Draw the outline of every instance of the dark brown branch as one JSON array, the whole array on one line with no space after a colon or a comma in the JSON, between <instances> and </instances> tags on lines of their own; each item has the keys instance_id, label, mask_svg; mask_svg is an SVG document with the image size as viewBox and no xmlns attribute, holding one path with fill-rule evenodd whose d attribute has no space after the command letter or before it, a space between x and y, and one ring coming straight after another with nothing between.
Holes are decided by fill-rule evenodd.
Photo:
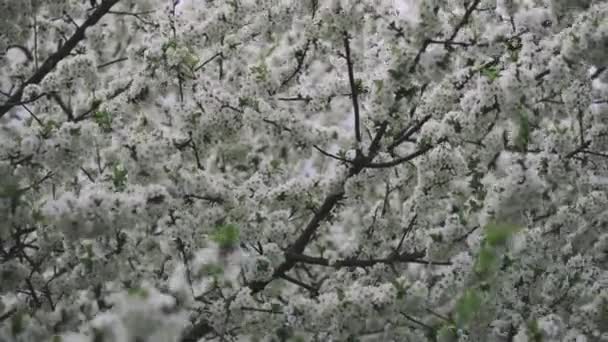
<instances>
[{"instance_id":1,"label":"dark brown branch","mask_svg":"<svg viewBox=\"0 0 608 342\"><path fill-rule=\"evenodd\" d=\"M74 26L76 30L80 27L79 26L75 21L69 14L64 11L63 15L67 18L63 20L74 25Z\"/></svg>"},{"instance_id":2,"label":"dark brown branch","mask_svg":"<svg viewBox=\"0 0 608 342\"><path fill-rule=\"evenodd\" d=\"M195 159L196 164L198 169L200 170L204 170L205 169L201 161L198 147L196 143L192 137L192 135L190 132L190 145L192 148Z\"/></svg>"},{"instance_id":3,"label":"dark brown branch","mask_svg":"<svg viewBox=\"0 0 608 342\"><path fill-rule=\"evenodd\" d=\"M218 196L197 195L193 194L187 194L183 196L186 199L196 199L203 200L208 202L220 204L224 203L224 199Z\"/></svg>"},{"instance_id":4,"label":"dark brown branch","mask_svg":"<svg viewBox=\"0 0 608 342\"><path fill-rule=\"evenodd\" d=\"M317 295L319 294L319 290L315 287L298 280L285 274L283 274L278 277L299 286L307 290L312 294L316 296Z\"/></svg>"},{"instance_id":5,"label":"dark brown branch","mask_svg":"<svg viewBox=\"0 0 608 342\"><path fill-rule=\"evenodd\" d=\"M99 70L114 64L117 63L122 62L128 60L128 57L123 57L98 65L97 68Z\"/></svg>"},{"instance_id":6,"label":"dark brown branch","mask_svg":"<svg viewBox=\"0 0 608 342\"><path fill-rule=\"evenodd\" d=\"M454 40L460 31L468 22L470 17L481 1L482 0L474 0L470 6L466 10L460 22L457 23L452 33L446 40L442 41L442 44L446 45L454 41ZM409 69L409 73L414 72L416 68L420 61L422 55L426 50L435 40L431 39L424 39L422 46L415 57L413 62Z\"/></svg>"},{"instance_id":7,"label":"dark brown branch","mask_svg":"<svg viewBox=\"0 0 608 342\"><path fill-rule=\"evenodd\" d=\"M478 229L480 228L479 226L475 226L463 235L453 240L454 243L465 241L470 235Z\"/></svg>"},{"instance_id":8,"label":"dark brown branch","mask_svg":"<svg viewBox=\"0 0 608 342\"><path fill-rule=\"evenodd\" d=\"M59 106L66 115L68 117L68 121L73 121L74 119L73 115L73 111L71 107L65 103L58 93L54 92L49 94L49 96L56 101Z\"/></svg>"},{"instance_id":9,"label":"dark brown branch","mask_svg":"<svg viewBox=\"0 0 608 342\"><path fill-rule=\"evenodd\" d=\"M42 177L42 178L38 180L26 187L19 190L19 192L25 192L37 187L45 181L53 176L53 172L51 171L50 171Z\"/></svg>"},{"instance_id":10,"label":"dark brown branch","mask_svg":"<svg viewBox=\"0 0 608 342\"><path fill-rule=\"evenodd\" d=\"M345 158L340 157L325 151L320 148L316 145L313 145L314 148L324 155L331 158L344 162L349 163L353 163L353 161Z\"/></svg>"},{"instance_id":11,"label":"dark brown branch","mask_svg":"<svg viewBox=\"0 0 608 342\"><path fill-rule=\"evenodd\" d=\"M474 46L481 46L479 47L487 46L487 44L477 44L474 42L464 42L456 41L438 40L430 39L428 40L430 44L435 44L448 46L452 46L452 45L465 47Z\"/></svg>"},{"instance_id":12,"label":"dark brown branch","mask_svg":"<svg viewBox=\"0 0 608 342\"><path fill-rule=\"evenodd\" d=\"M103 102L99 100L95 100L87 111L78 116L75 116L73 120L75 122L79 122L88 118L91 114L97 110L102 103ZM124 87L116 89L113 93L108 96L106 100L111 100L115 98L121 94L129 89L133 81L129 81Z\"/></svg>"},{"instance_id":13,"label":"dark brown branch","mask_svg":"<svg viewBox=\"0 0 608 342\"><path fill-rule=\"evenodd\" d=\"M21 105L30 115L42 128L44 125L44 124L29 108L25 105Z\"/></svg>"},{"instance_id":14,"label":"dark brown branch","mask_svg":"<svg viewBox=\"0 0 608 342\"><path fill-rule=\"evenodd\" d=\"M603 72L607 70L607 67L603 66L605 67L600 67L596 69L594 73L590 76L591 79L595 79L599 77Z\"/></svg>"},{"instance_id":15,"label":"dark brown branch","mask_svg":"<svg viewBox=\"0 0 608 342\"><path fill-rule=\"evenodd\" d=\"M95 180L90 173L90 172L87 171L84 167L80 167L80 169L87 177L92 183L95 183Z\"/></svg>"},{"instance_id":16,"label":"dark brown branch","mask_svg":"<svg viewBox=\"0 0 608 342\"><path fill-rule=\"evenodd\" d=\"M281 314L284 312L279 311L275 311L271 309L264 309L249 307L241 307L240 309L244 311L263 312L263 313L276 314Z\"/></svg>"},{"instance_id":17,"label":"dark brown branch","mask_svg":"<svg viewBox=\"0 0 608 342\"><path fill-rule=\"evenodd\" d=\"M294 79L301 71L304 66L304 62L307 53L310 47L311 40L309 38L306 43L303 49L299 51L299 49L295 51L295 55L297 62L296 68L293 71L285 80L283 80L276 90L272 94L276 93Z\"/></svg>"},{"instance_id":18,"label":"dark brown branch","mask_svg":"<svg viewBox=\"0 0 608 342\"><path fill-rule=\"evenodd\" d=\"M451 36L446 40L448 41L453 41L456 37L461 29L465 26L473 12L482 0L474 0L470 7L466 9L466 11L462 19L456 26L453 31Z\"/></svg>"},{"instance_id":19,"label":"dark brown branch","mask_svg":"<svg viewBox=\"0 0 608 342\"><path fill-rule=\"evenodd\" d=\"M20 106L34 102L39 99L49 95L46 93L41 93L27 100L16 102L11 102L13 103L7 102L5 103L14 106ZM2 107L3 106L0 106L0 110ZM3 116L1 115L0 115L1 118Z\"/></svg>"},{"instance_id":20,"label":"dark brown branch","mask_svg":"<svg viewBox=\"0 0 608 342\"><path fill-rule=\"evenodd\" d=\"M222 55L222 52L219 52L217 53L205 61L200 65L194 69L195 72L200 70L201 69L206 65L212 61L216 58Z\"/></svg>"},{"instance_id":21,"label":"dark brown branch","mask_svg":"<svg viewBox=\"0 0 608 342\"><path fill-rule=\"evenodd\" d=\"M25 280L26 284L28 288L29 292L36 307L40 307L42 304L31 281L31 277L26 279Z\"/></svg>"},{"instance_id":22,"label":"dark brown branch","mask_svg":"<svg viewBox=\"0 0 608 342\"><path fill-rule=\"evenodd\" d=\"M435 146L432 145L428 145L406 156L386 162L374 163L369 163L364 166L367 168L387 168L399 165L406 162L410 161L421 155L422 155L430 150Z\"/></svg>"},{"instance_id":23,"label":"dark brown branch","mask_svg":"<svg viewBox=\"0 0 608 342\"><path fill-rule=\"evenodd\" d=\"M400 312L402 316L404 316L407 320L419 325L430 331L434 331L434 328L424 323L423 322L408 315L403 312Z\"/></svg>"},{"instance_id":24,"label":"dark brown branch","mask_svg":"<svg viewBox=\"0 0 608 342\"><path fill-rule=\"evenodd\" d=\"M607 158L608 158L608 154L607 153L603 153L589 150L583 150L582 153L590 154L596 156Z\"/></svg>"},{"instance_id":25,"label":"dark brown branch","mask_svg":"<svg viewBox=\"0 0 608 342\"><path fill-rule=\"evenodd\" d=\"M354 76L353 66L350 49L348 33L344 31L344 38L343 40L345 48L345 55L348 71L349 82L352 95L352 100L354 115L354 125L356 141L359 143L361 142L360 119L359 105L358 100L358 92L356 82Z\"/></svg>"},{"instance_id":26,"label":"dark brown branch","mask_svg":"<svg viewBox=\"0 0 608 342\"><path fill-rule=\"evenodd\" d=\"M283 125L282 125L275 121L267 119L262 119L263 122L270 124L279 130L279 131L284 130L288 132L292 132L292 129Z\"/></svg>"},{"instance_id":27,"label":"dark brown branch","mask_svg":"<svg viewBox=\"0 0 608 342\"><path fill-rule=\"evenodd\" d=\"M415 69L419 63L422 55L430 44L431 40L427 39L423 42L422 46L417 53L414 59L412 64L409 69L409 72L412 73L416 70Z\"/></svg>"},{"instance_id":28,"label":"dark brown branch","mask_svg":"<svg viewBox=\"0 0 608 342\"><path fill-rule=\"evenodd\" d=\"M159 25L147 20L142 17L142 15L145 15L150 14L155 12L155 10L151 10L149 11L136 12L116 11L109 11L108 14L127 16L132 16L143 23L144 24L156 27L160 26Z\"/></svg>"},{"instance_id":29,"label":"dark brown branch","mask_svg":"<svg viewBox=\"0 0 608 342\"><path fill-rule=\"evenodd\" d=\"M431 119L432 115L428 114L419 121L418 121L413 125L409 126L397 135L397 139L386 148L390 151L409 139L410 139L413 134L419 131L426 122Z\"/></svg>"},{"instance_id":30,"label":"dark brown branch","mask_svg":"<svg viewBox=\"0 0 608 342\"><path fill-rule=\"evenodd\" d=\"M310 97L306 97L298 96L296 97L278 97L277 100L282 101L300 101L309 102L313 99Z\"/></svg>"},{"instance_id":31,"label":"dark brown branch","mask_svg":"<svg viewBox=\"0 0 608 342\"><path fill-rule=\"evenodd\" d=\"M329 193L319 208L316 210L314 215L292 245L288 249L288 253L301 254L305 249L320 225L325 220L329 217L331 212L344 197L344 188L339 189L339 190ZM368 156L358 155L353 162L346 178L353 177L362 171L367 163L372 160L376 156L380 149L380 141L386 132L387 124L385 121L380 127L370 146ZM289 259L288 259L276 268L271 280L253 282L249 284L249 288L255 293L262 291L266 286L273 279L279 278L296 265L296 261Z\"/></svg>"},{"instance_id":32,"label":"dark brown branch","mask_svg":"<svg viewBox=\"0 0 608 342\"><path fill-rule=\"evenodd\" d=\"M69 55L74 48L85 38L85 33L86 29L95 25L119 0L104 0L74 33L55 53L48 57L36 72L17 89L7 102L0 106L0 118L3 116L16 105L20 103L25 87L31 84L37 84L43 80L55 67L59 62Z\"/></svg>"},{"instance_id":33,"label":"dark brown branch","mask_svg":"<svg viewBox=\"0 0 608 342\"><path fill-rule=\"evenodd\" d=\"M388 127L388 123L387 121L383 121L380 125L379 129L374 138L373 138L368 151L368 159L372 160L374 156L379 152L381 139L383 138L385 134Z\"/></svg>"},{"instance_id":34,"label":"dark brown branch","mask_svg":"<svg viewBox=\"0 0 608 342\"><path fill-rule=\"evenodd\" d=\"M565 158L568 159L572 158L574 156L579 153L584 152L585 152L585 149L590 146L592 142L591 141L587 141L581 145L571 152L566 155Z\"/></svg>"},{"instance_id":35,"label":"dark brown branch","mask_svg":"<svg viewBox=\"0 0 608 342\"><path fill-rule=\"evenodd\" d=\"M2 322L7 319L11 317L11 316L17 312L17 309L13 308L2 315L0 315L0 322Z\"/></svg>"},{"instance_id":36,"label":"dark brown branch","mask_svg":"<svg viewBox=\"0 0 608 342\"><path fill-rule=\"evenodd\" d=\"M201 338L201 337L206 335L214 331L213 327L205 320L201 320L196 323L188 330L184 334L181 338L179 342L198 342Z\"/></svg>"},{"instance_id":37,"label":"dark brown branch","mask_svg":"<svg viewBox=\"0 0 608 342\"><path fill-rule=\"evenodd\" d=\"M413 263L444 266L452 264L448 261L435 262L422 259L421 258L425 256L425 252L403 253L399 254L394 252L390 257L380 258L374 258L366 259L350 258L337 260L333 262L326 258L318 257L314 257L302 254L288 252L285 257L295 262L338 268L349 267L370 267L379 264Z\"/></svg>"},{"instance_id":38,"label":"dark brown branch","mask_svg":"<svg viewBox=\"0 0 608 342\"><path fill-rule=\"evenodd\" d=\"M401 249L406 237L413 228L415 222L417 218L417 214L415 214L410 221L407 228L405 229L403 234L396 249L395 248L396 253L399 253Z\"/></svg>"}]
</instances>

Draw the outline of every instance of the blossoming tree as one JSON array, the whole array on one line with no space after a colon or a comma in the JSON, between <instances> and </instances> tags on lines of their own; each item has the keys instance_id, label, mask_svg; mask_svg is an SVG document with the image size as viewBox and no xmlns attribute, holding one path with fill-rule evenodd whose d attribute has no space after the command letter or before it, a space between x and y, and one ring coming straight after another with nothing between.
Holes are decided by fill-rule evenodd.
<instances>
[{"instance_id":1,"label":"blossoming tree","mask_svg":"<svg viewBox=\"0 0 608 342\"><path fill-rule=\"evenodd\" d=\"M405 10L394 1L184 0L5 0L0 5L0 341L105 342L122 341L608 341L608 194L608 1L598 0L405 0Z\"/></svg>"}]
</instances>

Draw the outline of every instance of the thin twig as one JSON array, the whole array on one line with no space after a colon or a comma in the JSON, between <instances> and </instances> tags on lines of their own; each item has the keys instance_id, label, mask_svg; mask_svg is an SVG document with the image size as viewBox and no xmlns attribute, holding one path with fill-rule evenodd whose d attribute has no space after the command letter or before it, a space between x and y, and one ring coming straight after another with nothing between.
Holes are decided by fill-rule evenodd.
<instances>
[{"instance_id":1,"label":"thin twig","mask_svg":"<svg viewBox=\"0 0 608 342\"><path fill-rule=\"evenodd\" d=\"M435 146L431 145L428 145L406 156L386 162L370 163L365 165L366 168L387 168L395 166L410 161L432 149Z\"/></svg>"},{"instance_id":2,"label":"thin twig","mask_svg":"<svg viewBox=\"0 0 608 342\"><path fill-rule=\"evenodd\" d=\"M128 57L123 57L98 65L97 68L99 70L114 64L117 63L128 60Z\"/></svg>"},{"instance_id":3,"label":"thin twig","mask_svg":"<svg viewBox=\"0 0 608 342\"><path fill-rule=\"evenodd\" d=\"M325 151L320 148L316 145L313 145L314 148L324 155L337 160L348 163L353 163L353 161L348 159L344 158L338 156Z\"/></svg>"},{"instance_id":4,"label":"thin twig","mask_svg":"<svg viewBox=\"0 0 608 342\"><path fill-rule=\"evenodd\" d=\"M194 69L195 72L200 70L201 69L206 65L212 61L216 58L222 55L222 52L219 52L217 53L205 61L200 65Z\"/></svg>"},{"instance_id":5,"label":"thin twig","mask_svg":"<svg viewBox=\"0 0 608 342\"><path fill-rule=\"evenodd\" d=\"M294 278L287 275L288 274L283 274L278 277L280 278L297 285L307 290L313 294L314 295L318 295L318 289L313 286L307 284Z\"/></svg>"}]
</instances>

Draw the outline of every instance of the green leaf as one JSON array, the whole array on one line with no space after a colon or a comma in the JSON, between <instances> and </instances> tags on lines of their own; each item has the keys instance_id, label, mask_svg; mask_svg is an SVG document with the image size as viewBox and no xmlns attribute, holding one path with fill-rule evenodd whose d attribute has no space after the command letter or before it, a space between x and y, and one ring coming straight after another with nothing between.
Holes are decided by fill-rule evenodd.
<instances>
[{"instance_id":1,"label":"green leaf","mask_svg":"<svg viewBox=\"0 0 608 342\"><path fill-rule=\"evenodd\" d=\"M70 135L75 136L80 136L81 134L81 128L79 127L75 127L77 128L70 128L69 131Z\"/></svg>"},{"instance_id":2,"label":"green leaf","mask_svg":"<svg viewBox=\"0 0 608 342\"><path fill-rule=\"evenodd\" d=\"M458 214L459 222L464 226L468 225L467 224L467 222L465 214L465 210L461 208L458 210Z\"/></svg>"},{"instance_id":3,"label":"green leaf","mask_svg":"<svg viewBox=\"0 0 608 342\"><path fill-rule=\"evenodd\" d=\"M346 342L359 342L361 341L357 336L353 335L349 335L347 339L346 338Z\"/></svg>"},{"instance_id":4,"label":"green leaf","mask_svg":"<svg viewBox=\"0 0 608 342\"><path fill-rule=\"evenodd\" d=\"M0 189L0 198L13 198L19 196L21 192L17 183L15 182L11 182L6 184L1 188Z\"/></svg>"},{"instance_id":5,"label":"green leaf","mask_svg":"<svg viewBox=\"0 0 608 342\"><path fill-rule=\"evenodd\" d=\"M210 238L217 243L220 248L230 248L234 247L238 244L239 240L239 230L237 226L233 224L227 224L223 225L217 226L214 232Z\"/></svg>"},{"instance_id":6,"label":"green leaf","mask_svg":"<svg viewBox=\"0 0 608 342\"><path fill-rule=\"evenodd\" d=\"M126 187L126 183L128 176L128 172L122 165L118 164L116 164L113 168L112 180L113 184L117 191L122 191Z\"/></svg>"},{"instance_id":7,"label":"green leaf","mask_svg":"<svg viewBox=\"0 0 608 342\"><path fill-rule=\"evenodd\" d=\"M202 265L200 269L200 273L204 274L206 276L210 276L216 280L224 273L224 270L222 266L217 264L211 263L210 264L206 264Z\"/></svg>"},{"instance_id":8,"label":"green leaf","mask_svg":"<svg viewBox=\"0 0 608 342\"><path fill-rule=\"evenodd\" d=\"M94 328L92 329L93 337L92 342L104 342L105 339L103 331L98 328Z\"/></svg>"},{"instance_id":9,"label":"green leaf","mask_svg":"<svg viewBox=\"0 0 608 342\"><path fill-rule=\"evenodd\" d=\"M435 242L442 242L443 240L443 235L440 233L431 233L430 235L431 239Z\"/></svg>"},{"instance_id":10,"label":"green leaf","mask_svg":"<svg viewBox=\"0 0 608 342\"><path fill-rule=\"evenodd\" d=\"M500 72L497 68L492 66L489 66L482 69L481 70L481 74L485 76L491 80L489 81L493 81L495 80L500 76Z\"/></svg>"},{"instance_id":11,"label":"green leaf","mask_svg":"<svg viewBox=\"0 0 608 342\"><path fill-rule=\"evenodd\" d=\"M457 339L457 330L455 326L450 324L448 325L443 325L437 332L437 341L456 341Z\"/></svg>"},{"instance_id":12,"label":"green leaf","mask_svg":"<svg viewBox=\"0 0 608 342\"><path fill-rule=\"evenodd\" d=\"M392 78L397 81L398 81L408 76L408 68L406 63L399 63L401 64L397 65L395 69L389 69L388 72L391 78Z\"/></svg>"},{"instance_id":13,"label":"green leaf","mask_svg":"<svg viewBox=\"0 0 608 342\"><path fill-rule=\"evenodd\" d=\"M58 335L54 335L51 340L51 342L61 342L63 341L62 337Z\"/></svg>"},{"instance_id":14,"label":"green leaf","mask_svg":"<svg viewBox=\"0 0 608 342\"><path fill-rule=\"evenodd\" d=\"M242 107L249 107L257 111L259 111L259 101L256 99L252 97L240 97L239 100L239 106Z\"/></svg>"},{"instance_id":15,"label":"green leaf","mask_svg":"<svg viewBox=\"0 0 608 342\"><path fill-rule=\"evenodd\" d=\"M600 303L599 310L598 319L601 331L607 331L608 329L608 300L604 298L604 299L601 300L601 305Z\"/></svg>"},{"instance_id":16,"label":"green leaf","mask_svg":"<svg viewBox=\"0 0 608 342\"><path fill-rule=\"evenodd\" d=\"M86 255L79 259L84 266L86 273L89 274L93 272L94 260L93 262L94 257L93 248L92 244L88 243L87 244L83 244L83 246L85 254Z\"/></svg>"},{"instance_id":17,"label":"green leaf","mask_svg":"<svg viewBox=\"0 0 608 342\"><path fill-rule=\"evenodd\" d=\"M556 129L556 131L558 134L563 135L567 133L568 129L567 127L559 127L559 125Z\"/></svg>"},{"instance_id":18,"label":"green leaf","mask_svg":"<svg viewBox=\"0 0 608 342\"><path fill-rule=\"evenodd\" d=\"M82 244L87 256L88 257L92 258L94 256L93 249L93 245L91 243Z\"/></svg>"},{"instance_id":19,"label":"green leaf","mask_svg":"<svg viewBox=\"0 0 608 342\"><path fill-rule=\"evenodd\" d=\"M188 68L192 69L196 68L196 67L200 61L200 60L197 55L193 53L188 53L190 54L186 55L183 62Z\"/></svg>"},{"instance_id":20,"label":"green leaf","mask_svg":"<svg viewBox=\"0 0 608 342\"><path fill-rule=\"evenodd\" d=\"M397 291L397 299L400 299L404 297L406 293L406 290L402 284L396 279L392 279L391 282L391 283L395 288Z\"/></svg>"},{"instance_id":21,"label":"green leaf","mask_svg":"<svg viewBox=\"0 0 608 342\"><path fill-rule=\"evenodd\" d=\"M498 258L495 252L490 246L485 246L480 250L474 270L480 277L485 278L495 271L498 267Z\"/></svg>"},{"instance_id":22,"label":"green leaf","mask_svg":"<svg viewBox=\"0 0 608 342\"><path fill-rule=\"evenodd\" d=\"M46 139L47 138L49 138L54 129L58 128L59 126L59 124L55 121L53 120L49 120L45 122L40 132L41 136Z\"/></svg>"},{"instance_id":23,"label":"green leaf","mask_svg":"<svg viewBox=\"0 0 608 342\"><path fill-rule=\"evenodd\" d=\"M263 62L262 61L259 65L251 67L250 69L253 74L257 82L263 82L268 79L269 71L267 65Z\"/></svg>"},{"instance_id":24,"label":"green leaf","mask_svg":"<svg viewBox=\"0 0 608 342\"><path fill-rule=\"evenodd\" d=\"M15 337L21 333L22 331L23 333L24 325L24 318L25 314L22 312L16 312L11 318L11 324L10 326L12 335Z\"/></svg>"},{"instance_id":25,"label":"green leaf","mask_svg":"<svg viewBox=\"0 0 608 342\"><path fill-rule=\"evenodd\" d=\"M172 39L167 42L163 44L162 49L164 51L170 48L176 49L177 48L177 44L176 40Z\"/></svg>"},{"instance_id":26,"label":"green leaf","mask_svg":"<svg viewBox=\"0 0 608 342\"><path fill-rule=\"evenodd\" d=\"M94 112L93 119L104 132L110 132L112 129L112 118L111 114L107 111L104 110L100 111Z\"/></svg>"},{"instance_id":27,"label":"green leaf","mask_svg":"<svg viewBox=\"0 0 608 342\"><path fill-rule=\"evenodd\" d=\"M543 337L542 333L539 328L537 320L530 320L527 324L527 329L530 337L530 341L533 342L541 342L543 341Z\"/></svg>"},{"instance_id":28,"label":"green leaf","mask_svg":"<svg viewBox=\"0 0 608 342\"><path fill-rule=\"evenodd\" d=\"M274 44L269 48L267 52L264 53L265 58L266 57L270 56L279 45L279 44L276 43ZM297 50L296 53L297 55Z\"/></svg>"},{"instance_id":29,"label":"green leaf","mask_svg":"<svg viewBox=\"0 0 608 342\"><path fill-rule=\"evenodd\" d=\"M479 311L481 307L482 301L480 297L475 290L471 289L467 289L462 297L458 301L455 308L457 317L457 321L460 326L465 326L469 324L474 317Z\"/></svg>"},{"instance_id":30,"label":"green leaf","mask_svg":"<svg viewBox=\"0 0 608 342\"><path fill-rule=\"evenodd\" d=\"M41 210L39 209L33 209L32 212L32 218L34 222L40 223L44 223L45 218L43 215Z\"/></svg>"},{"instance_id":31,"label":"green leaf","mask_svg":"<svg viewBox=\"0 0 608 342\"><path fill-rule=\"evenodd\" d=\"M5 198L9 200L11 207L11 211L14 213L17 207L22 203L21 199L24 191L19 188L16 180L12 182L7 182L4 186L0 188L0 198Z\"/></svg>"},{"instance_id":32,"label":"green leaf","mask_svg":"<svg viewBox=\"0 0 608 342\"><path fill-rule=\"evenodd\" d=\"M501 223L493 222L486 225L485 230L485 241L488 245L493 247L500 246L504 245L508 240L511 236L518 232L522 228L517 225L506 223Z\"/></svg>"},{"instance_id":33,"label":"green leaf","mask_svg":"<svg viewBox=\"0 0 608 342\"><path fill-rule=\"evenodd\" d=\"M578 43L580 40L580 39L574 32L570 32L569 34L571 38L574 43Z\"/></svg>"},{"instance_id":34,"label":"green leaf","mask_svg":"<svg viewBox=\"0 0 608 342\"><path fill-rule=\"evenodd\" d=\"M280 166L281 165L281 161L278 159L273 159L272 161L271 159L270 165L272 168L273 169L278 169Z\"/></svg>"},{"instance_id":35,"label":"green leaf","mask_svg":"<svg viewBox=\"0 0 608 342\"><path fill-rule=\"evenodd\" d=\"M148 298L149 294L147 290L142 288L131 288L127 290L127 294L130 296L134 297L138 297L144 299Z\"/></svg>"},{"instance_id":36,"label":"green leaf","mask_svg":"<svg viewBox=\"0 0 608 342\"><path fill-rule=\"evenodd\" d=\"M383 80L374 80L374 84L376 88L376 91L379 92L383 89Z\"/></svg>"},{"instance_id":37,"label":"green leaf","mask_svg":"<svg viewBox=\"0 0 608 342\"><path fill-rule=\"evenodd\" d=\"M89 274L93 272L93 260L89 257L84 257L80 259L81 263L83 264L87 274Z\"/></svg>"},{"instance_id":38,"label":"green leaf","mask_svg":"<svg viewBox=\"0 0 608 342\"><path fill-rule=\"evenodd\" d=\"M271 306L271 311L274 312L281 312L282 305L279 303L272 303Z\"/></svg>"},{"instance_id":39,"label":"green leaf","mask_svg":"<svg viewBox=\"0 0 608 342\"><path fill-rule=\"evenodd\" d=\"M341 301L343 301L345 297L345 291L340 288L339 287L336 291L338 299Z\"/></svg>"},{"instance_id":40,"label":"green leaf","mask_svg":"<svg viewBox=\"0 0 608 342\"><path fill-rule=\"evenodd\" d=\"M270 270L271 269L271 265L269 260L267 259L261 258L263 259L258 259L256 266L257 271L262 272L266 272Z\"/></svg>"},{"instance_id":41,"label":"green leaf","mask_svg":"<svg viewBox=\"0 0 608 342\"><path fill-rule=\"evenodd\" d=\"M355 82L355 89L357 93L357 94L366 93L367 91L367 90L364 85L362 79L356 79Z\"/></svg>"}]
</instances>

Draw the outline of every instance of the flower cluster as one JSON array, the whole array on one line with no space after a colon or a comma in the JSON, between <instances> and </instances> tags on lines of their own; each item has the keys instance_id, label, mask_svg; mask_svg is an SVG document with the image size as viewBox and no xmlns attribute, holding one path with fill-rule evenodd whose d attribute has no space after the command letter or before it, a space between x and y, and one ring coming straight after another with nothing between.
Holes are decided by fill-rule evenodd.
<instances>
[{"instance_id":1,"label":"flower cluster","mask_svg":"<svg viewBox=\"0 0 608 342\"><path fill-rule=\"evenodd\" d=\"M382 0L346 1L199 1L121 0L8 2L0 6L0 340L52 342L254 340L309 341L496 341L596 341L607 336L607 206L608 164L607 77L608 7L605 1L447 0L393 2Z\"/></svg>"}]
</instances>

